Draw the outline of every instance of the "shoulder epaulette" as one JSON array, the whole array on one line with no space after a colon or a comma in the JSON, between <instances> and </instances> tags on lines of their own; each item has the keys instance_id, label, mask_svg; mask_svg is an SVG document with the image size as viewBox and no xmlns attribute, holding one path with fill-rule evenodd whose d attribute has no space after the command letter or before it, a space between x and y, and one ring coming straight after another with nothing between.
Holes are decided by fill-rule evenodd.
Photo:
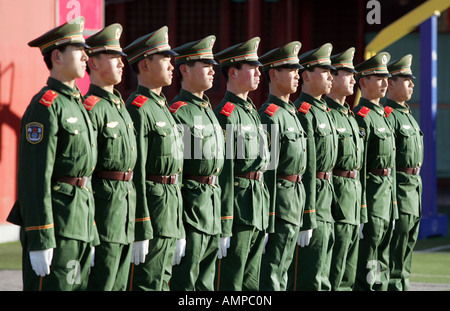
<instances>
[{"instance_id":1,"label":"shoulder epaulette","mask_svg":"<svg viewBox=\"0 0 450 311\"><path fill-rule=\"evenodd\" d=\"M101 99L96 96L92 95L88 97L87 97L83 103L83 107L84 106L86 110L91 111L92 109L100 100Z\"/></svg>"},{"instance_id":2,"label":"shoulder epaulette","mask_svg":"<svg viewBox=\"0 0 450 311\"><path fill-rule=\"evenodd\" d=\"M49 90L45 92L39 101L39 103L40 103L47 107L50 107L53 102L59 95L58 93L52 90Z\"/></svg>"},{"instance_id":3,"label":"shoulder epaulette","mask_svg":"<svg viewBox=\"0 0 450 311\"><path fill-rule=\"evenodd\" d=\"M230 116L232 112L235 108L235 105L229 102L227 102L224 106L220 112L222 114L228 117Z\"/></svg>"},{"instance_id":4,"label":"shoulder epaulette","mask_svg":"<svg viewBox=\"0 0 450 311\"><path fill-rule=\"evenodd\" d=\"M364 119L367 116L370 111L371 110L367 107L362 107L358 112L357 114L363 117Z\"/></svg>"},{"instance_id":5,"label":"shoulder epaulette","mask_svg":"<svg viewBox=\"0 0 450 311\"><path fill-rule=\"evenodd\" d=\"M269 115L272 116L273 116L280 107L274 104L270 104L266 109L264 112Z\"/></svg>"},{"instance_id":6,"label":"shoulder epaulette","mask_svg":"<svg viewBox=\"0 0 450 311\"><path fill-rule=\"evenodd\" d=\"M303 102L299 108L298 111L303 112L301 113L307 114L309 110L311 107L311 105L309 103L305 102Z\"/></svg>"},{"instance_id":7,"label":"shoulder epaulette","mask_svg":"<svg viewBox=\"0 0 450 311\"><path fill-rule=\"evenodd\" d=\"M169 112L176 113L179 108L185 105L187 105L187 103L182 101L178 101L176 102L171 105L170 104L169 111L171 111Z\"/></svg>"},{"instance_id":8,"label":"shoulder epaulette","mask_svg":"<svg viewBox=\"0 0 450 311\"><path fill-rule=\"evenodd\" d=\"M386 118L387 117L389 117L389 116L394 109L393 108L389 106L385 106L384 109Z\"/></svg>"},{"instance_id":9,"label":"shoulder epaulette","mask_svg":"<svg viewBox=\"0 0 450 311\"><path fill-rule=\"evenodd\" d=\"M147 97L142 95L138 95L133 101L132 104L140 108L141 107L148 101L148 98Z\"/></svg>"}]
</instances>

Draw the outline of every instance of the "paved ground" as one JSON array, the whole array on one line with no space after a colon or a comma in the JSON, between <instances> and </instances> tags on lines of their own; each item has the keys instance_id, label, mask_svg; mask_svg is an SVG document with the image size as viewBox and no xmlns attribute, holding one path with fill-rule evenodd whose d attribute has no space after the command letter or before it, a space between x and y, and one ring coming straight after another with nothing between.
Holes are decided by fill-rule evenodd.
<instances>
[{"instance_id":1,"label":"paved ground","mask_svg":"<svg viewBox=\"0 0 450 311\"><path fill-rule=\"evenodd\" d=\"M20 270L0 270L0 291L22 291L22 287L21 272ZM450 291L450 285L446 284L441 284L419 283L411 283L410 287L410 291Z\"/></svg>"}]
</instances>

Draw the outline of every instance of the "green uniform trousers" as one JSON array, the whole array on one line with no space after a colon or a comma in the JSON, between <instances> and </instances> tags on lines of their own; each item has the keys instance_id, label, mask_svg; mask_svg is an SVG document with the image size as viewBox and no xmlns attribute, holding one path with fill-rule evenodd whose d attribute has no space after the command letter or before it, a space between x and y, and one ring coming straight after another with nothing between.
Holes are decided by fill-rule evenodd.
<instances>
[{"instance_id":1,"label":"green uniform trousers","mask_svg":"<svg viewBox=\"0 0 450 311\"><path fill-rule=\"evenodd\" d=\"M331 290L336 291L351 291L355 282L358 256L359 240L359 227L360 226L346 223L335 223L334 225L335 239L333 249L330 271L330 276Z\"/></svg>"},{"instance_id":2,"label":"green uniform trousers","mask_svg":"<svg viewBox=\"0 0 450 311\"><path fill-rule=\"evenodd\" d=\"M217 261L217 269L215 282L217 291L257 291L259 288L259 284L261 261L265 232L259 230L253 226L238 224L234 224L230 242L230 246L227 251L227 256Z\"/></svg>"},{"instance_id":3,"label":"green uniform trousers","mask_svg":"<svg viewBox=\"0 0 450 311\"><path fill-rule=\"evenodd\" d=\"M181 260L180 264L173 267L172 274L172 278L170 282L170 290L175 291L214 291L214 279L219 248L220 235L210 235L202 232L189 225L185 225L186 237L186 246L185 255Z\"/></svg>"},{"instance_id":4,"label":"green uniform trousers","mask_svg":"<svg viewBox=\"0 0 450 311\"><path fill-rule=\"evenodd\" d=\"M354 290L371 291L384 291L388 289L389 271L389 246L392 236L392 220L388 221L377 216L369 215L368 222L364 224L363 231L363 238L359 242L359 246L357 270L357 275L355 283Z\"/></svg>"},{"instance_id":5,"label":"green uniform trousers","mask_svg":"<svg viewBox=\"0 0 450 311\"><path fill-rule=\"evenodd\" d=\"M88 282L88 277L91 260L91 252L92 244L76 240L63 238L56 236L56 246L53 252L53 256L50 268L50 274L44 277L38 276L32 269L27 246L25 241L21 238L22 246L24 251L22 260L23 268L23 287L24 291L75 291L86 290Z\"/></svg>"},{"instance_id":6,"label":"green uniform trousers","mask_svg":"<svg viewBox=\"0 0 450 311\"><path fill-rule=\"evenodd\" d=\"M95 258L94 267L92 267L89 275L88 290L99 291L125 291L127 287L127 283L129 275L131 253L132 245L127 245L116 243L110 243L102 241L101 244L95 247Z\"/></svg>"},{"instance_id":7,"label":"green uniform trousers","mask_svg":"<svg viewBox=\"0 0 450 311\"><path fill-rule=\"evenodd\" d=\"M288 274L288 270L292 262L298 235L299 231L299 226L294 225L279 218L275 218L275 232L269 234L269 238L265 248L265 252L262 257L260 284L259 290L264 291L285 291L287 287Z\"/></svg>"},{"instance_id":8,"label":"green uniform trousers","mask_svg":"<svg viewBox=\"0 0 450 311\"><path fill-rule=\"evenodd\" d=\"M334 223L317 220L317 228L313 229L312 237L308 246L303 247L297 246L295 252L294 259L289 269L288 286L288 290L301 291L324 291L331 290L331 285L329 279L329 274L332 255L332 250L334 242Z\"/></svg>"},{"instance_id":9,"label":"green uniform trousers","mask_svg":"<svg viewBox=\"0 0 450 311\"><path fill-rule=\"evenodd\" d=\"M411 267L413 250L417 240L419 231L420 217L400 212L399 217L395 222L395 227L390 245L390 276L388 290L395 291L407 291L409 287L409 280L411 273Z\"/></svg>"},{"instance_id":10,"label":"green uniform trousers","mask_svg":"<svg viewBox=\"0 0 450 311\"><path fill-rule=\"evenodd\" d=\"M128 282L128 289L131 291L169 291L169 284L172 274L172 269L175 250L176 248L177 238L173 238L158 236L154 236L154 238L149 241L149 251L145 258L145 262L138 265L131 264L130 276Z\"/></svg>"}]
</instances>

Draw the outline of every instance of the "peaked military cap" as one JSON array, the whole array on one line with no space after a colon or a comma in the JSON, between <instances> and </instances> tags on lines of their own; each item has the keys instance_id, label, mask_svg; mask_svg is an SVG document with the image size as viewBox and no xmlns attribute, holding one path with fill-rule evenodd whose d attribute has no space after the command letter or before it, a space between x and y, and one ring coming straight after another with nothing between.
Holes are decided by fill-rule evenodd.
<instances>
[{"instance_id":1,"label":"peaked military cap","mask_svg":"<svg viewBox=\"0 0 450 311\"><path fill-rule=\"evenodd\" d=\"M248 63L259 66L263 66L258 60L257 52L259 45L260 41L260 37L255 37L247 41L231 46L220 52L215 55L218 60L221 67L225 67L233 64L240 63Z\"/></svg>"},{"instance_id":2,"label":"peaked military cap","mask_svg":"<svg viewBox=\"0 0 450 311\"><path fill-rule=\"evenodd\" d=\"M116 23L106 27L95 34L86 39L86 43L91 47L87 51L88 55L91 56L102 53L117 54L124 56L128 56L122 51L119 40L123 29L121 25Z\"/></svg>"},{"instance_id":3,"label":"peaked military cap","mask_svg":"<svg viewBox=\"0 0 450 311\"><path fill-rule=\"evenodd\" d=\"M372 75L379 75L390 76L389 72L387 68L387 64L390 59L390 54L386 52L381 52L356 66L355 69L358 72L356 76L358 78L365 76Z\"/></svg>"},{"instance_id":4,"label":"peaked military cap","mask_svg":"<svg viewBox=\"0 0 450 311\"><path fill-rule=\"evenodd\" d=\"M415 77L412 72L411 67L413 55L409 54L387 66L391 76L397 76L408 77L414 79L415 79Z\"/></svg>"},{"instance_id":5,"label":"peaked military cap","mask_svg":"<svg viewBox=\"0 0 450 311\"><path fill-rule=\"evenodd\" d=\"M335 69L331 64L330 57L332 49L331 43L326 43L320 47L304 53L299 56L300 63L305 69L317 67L322 67L331 69Z\"/></svg>"},{"instance_id":6,"label":"peaked military cap","mask_svg":"<svg viewBox=\"0 0 450 311\"><path fill-rule=\"evenodd\" d=\"M273 68L282 67L287 67L294 68L303 69L299 62L298 53L301 47L301 43L298 41L293 41L281 47L272 50L263 55L259 59L263 66L263 71L267 71Z\"/></svg>"},{"instance_id":7,"label":"peaked military cap","mask_svg":"<svg viewBox=\"0 0 450 311\"><path fill-rule=\"evenodd\" d=\"M49 31L37 38L29 42L28 45L31 47L38 47L41 51L42 55L43 54L56 48L71 44L81 45L86 48L90 48L85 42L83 35L85 21L84 17L80 16L65 23Z\"/></svg>"},{"instance_id":8,"label":"peaked military cap","mask_svg":"<svg viewBox=\"0 0 450 311\"><path fill-rule=\"evenodd\" d=\"M213 34L202 39L193 42L187 43L172 50L178 54L175 58L175 64L182 64L186 63L190 61L200 61L211 64L218 65L218 63L214 60L214 56L212 51L216 38Z\"/></svg>"},{"instance_id":9,"label":"peaked military cap","mask_svg":"<svg viewBox=\"0 0 450 311\"><path fill-rule=\"evenodd\" d=\"M178 55L171 50L168 39L168 26L163 26L163 27L149 34L140 37L124 48L123 52L127 54L128 63L132 64L137 62L148 56L158 53L173 56Z\"/></svg>"},{"instance_id":10,"label":"peaked military cap","mask_svg":"<svg viewBox=\"0 0 450 311\"><path fill-rule=\"evenodd\" d=\"M348 70L354 73L358 72L354 69L353 60L355 52L355 49L356 48L352 47L341 53L330 56L331 64L334 68L338 70L341 69Z\"/></svg>"}]
</instances>

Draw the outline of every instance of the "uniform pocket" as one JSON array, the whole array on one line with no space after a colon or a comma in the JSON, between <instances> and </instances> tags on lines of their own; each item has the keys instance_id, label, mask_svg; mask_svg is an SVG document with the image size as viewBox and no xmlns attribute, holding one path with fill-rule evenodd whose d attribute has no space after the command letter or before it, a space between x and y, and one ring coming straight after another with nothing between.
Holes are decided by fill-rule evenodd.
<instances>
[{"instance_id":1,"label":"uniform pocket","mask_svg":"<svg viewBox=\"0 0 450 311\"><path fill-rule=\"evenodd\" d=\"M82 124L78 123L70 123L62 122L62 129L60 132L60 141L62 142L57 145L61 150L62 155L66 157L76 157L87 153L87 143L89 140L87 136L87 130Z\"/></svg>"}]
</instances>

